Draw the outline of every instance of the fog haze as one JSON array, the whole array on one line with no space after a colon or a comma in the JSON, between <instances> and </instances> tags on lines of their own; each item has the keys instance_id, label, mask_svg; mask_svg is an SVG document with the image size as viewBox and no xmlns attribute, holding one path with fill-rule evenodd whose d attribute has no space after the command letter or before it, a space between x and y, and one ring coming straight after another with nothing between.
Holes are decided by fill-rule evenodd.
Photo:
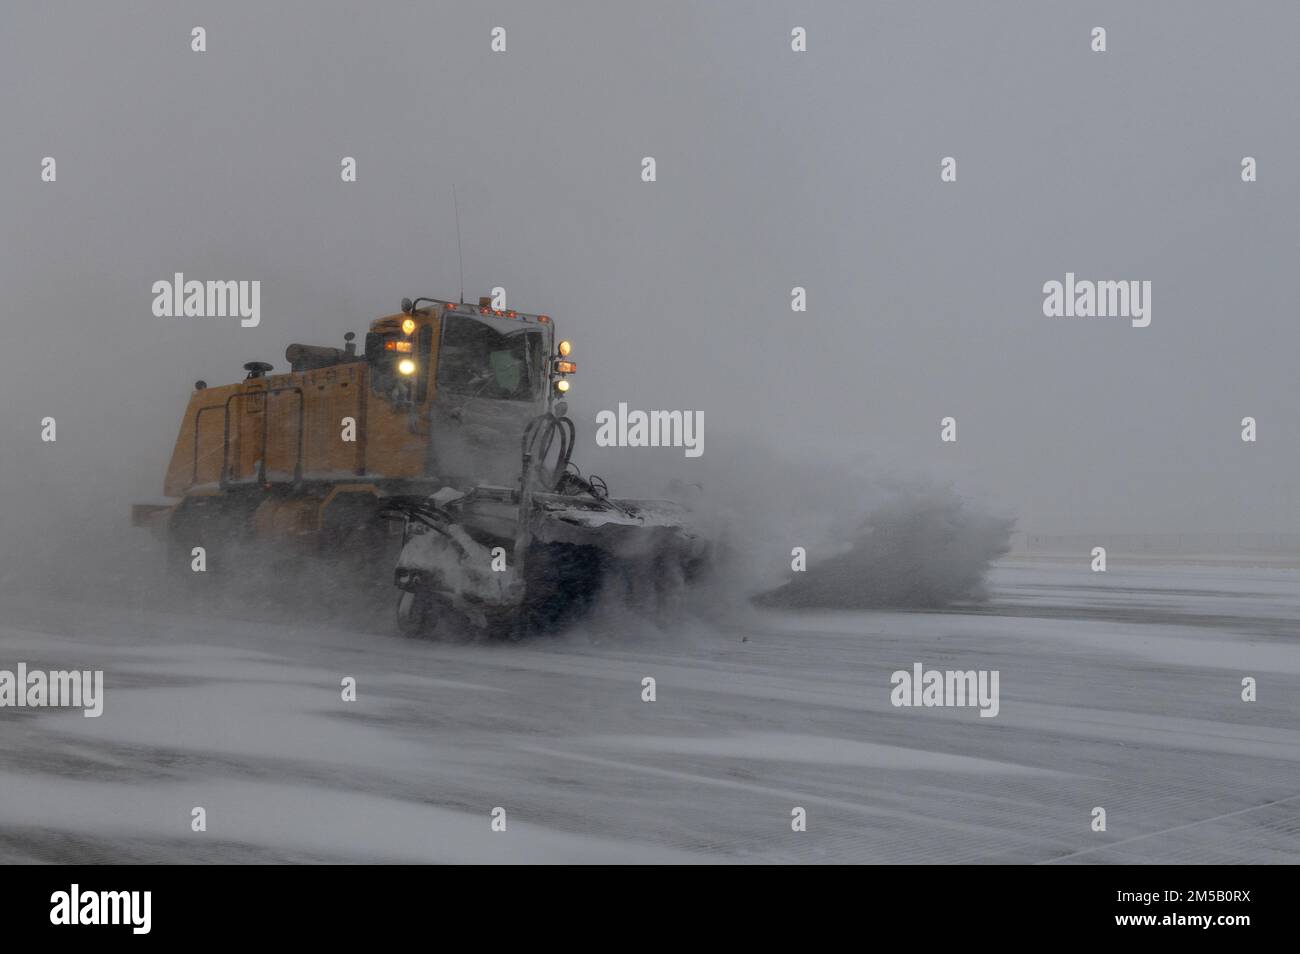
<instances>
[{"instance_id":1,"label":"fog haze","mask_svg":"<svg viewBox=\"0 0 1300 954\"><path fill-rule=\"evenodd\" d=\"M456 297L458 279L453 184L459 197L467 299L504 285L511 307L553 315L579 366L570 402L583 466L619 475L637 492L635 471L742 482L753 475L725 466L741 442L882 476L916 475L990 501L1031 531L1295 531L1300 438L1293 265L1299 245L1296 33L1300 9L1290 4L857 4L254 4L6 4L0 15L0 166L3 438L0 527L12 542L71 543L71 517L96 527L123 521L133 500L155 500L191 383L235 381L245 360L283 361L290 342L337 345L409 296ZM703 410L707 440L701 462L673 450L596 449L595 413L618 406ZM1041 285L1070 271L1082 278L1151 280L1153 324L1044 318ZM155 318L150 285L178 271L190 278L262 281L262 320ZM959 442L940 444L939 420L957 417ZM941 157L957 157L958 182L939 183ZM809 312L790 312L793 285L808 288ZM1108 52L1089 52L1090 29L1108 28ZM489 52L491 27L508 29L508 52ZM808 29L808 53L790 52L791 27ZM1240 441L1240 419L1258 418L1259 442ZM1259 182L1240 181L1244 155L1259 159ZM340 182L341 157L357 158L358 182ZM57 183L40 182L41 157L57 158ZM190 52L190 29L206 27L208 52ZM40 420L57 418L58 443L41 443ZM640 181L642 156L656 157L658 182Z\"/></svg>"}]
</instances>

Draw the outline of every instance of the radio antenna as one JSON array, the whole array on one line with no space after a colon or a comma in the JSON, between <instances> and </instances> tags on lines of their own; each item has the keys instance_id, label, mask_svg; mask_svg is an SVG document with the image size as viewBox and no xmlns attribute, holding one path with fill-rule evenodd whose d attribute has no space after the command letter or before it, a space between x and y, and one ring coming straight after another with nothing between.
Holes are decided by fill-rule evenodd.
<instances>
[{"instance_id":1,"label":"radio antenna","mask_svg":"<svg viewBox=\"0 0 1300 954\"><path fill-rule=\"evenodd\" d=\"M461 236L458 203L455 185L453 183L453 198L457 236L458 250L459 297L460 304L464 304L463 260L463 253L461 243Z\"/></svg>"}]
</instances>

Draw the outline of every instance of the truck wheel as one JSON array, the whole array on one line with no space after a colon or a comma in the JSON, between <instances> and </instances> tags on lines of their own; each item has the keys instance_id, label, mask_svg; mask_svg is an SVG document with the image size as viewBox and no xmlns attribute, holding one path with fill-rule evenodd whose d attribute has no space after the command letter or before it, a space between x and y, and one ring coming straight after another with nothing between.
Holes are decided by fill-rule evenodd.
<instances>
[{"instance_id":1,"label":"truck wheel","mask_svg":"<svg viewBox=\"0 0 1300 954\"><path fill-rule=\"evenodd\" d=\"M480 631L483 636L491 640L499 640L518 641L526 635L527 627L522 608L509 608L511 609L489 611L484 614L485 622Z\"/></svg>"},{"instance_id":2,"label":"truck wheel","mask_svg":"<svg viewBox=\"0 0 1300 954\"><path fill-rule=\"evenodd\" d=\"M398 630L402 635L410 637L420 636L430 629L435 621L432 614L433 603L429 595L422 590L408 591L400 591L396 611L396 615Z\"/></svg>"},{"instance_id":3,"label":"truck wheel","mask_svg":"<svg viewBox=\"0 0 1300 954\"><path fill-rule=\"evenodd\" d=\"M225 564L222 535L213 527L211 520L207 523L194 518L183 520L175 520L169 529L166 542L166 580L170 594L184 601L211 594ZM196 545L204 548L204 572L195 572L192 567L194 557L192 551Z\"/></svg>"}]
</instances>

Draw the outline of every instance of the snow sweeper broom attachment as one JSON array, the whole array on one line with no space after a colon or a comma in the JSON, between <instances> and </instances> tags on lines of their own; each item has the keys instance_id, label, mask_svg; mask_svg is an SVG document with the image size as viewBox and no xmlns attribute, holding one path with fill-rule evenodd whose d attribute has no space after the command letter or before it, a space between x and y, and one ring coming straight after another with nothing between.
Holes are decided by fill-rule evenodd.
<instances>
[{"instance_id":1,"label":"snow sweeper broom attachment","mask_svg":"<svg viewBox=\"0 0 1300 954\"><path fill-rule=\"evenodd\" d=\"M554 410L530 420L523 434L519 485L515 488L478 486L464 493L449 486L420 501L400 502L388 512L404 519L403 545L394 578L400 590L397 613L400 631L413 635L445 627L451 632L517 637L527 632L552 629L584 612L602 593L649 612L662 611L678 589L701 573L707 552L703 541L686 526L687 511L670 501L618 501L610 498L603 480L596 476L584 478L572 462L574 428L561 401Z\"/></svg>"}]
</instances>

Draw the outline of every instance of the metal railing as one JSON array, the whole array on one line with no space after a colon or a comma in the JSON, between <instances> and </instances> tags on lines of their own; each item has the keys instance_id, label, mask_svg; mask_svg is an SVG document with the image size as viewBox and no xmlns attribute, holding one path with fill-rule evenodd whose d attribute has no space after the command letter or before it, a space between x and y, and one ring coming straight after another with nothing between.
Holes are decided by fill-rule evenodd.
<instances>
[{"instance_id":1,"label":"metal railing","mask_svg":"<svg viewBox=\"0 0 1300 954\"><path fill-rule=\"evenodd\" d=\"M200 426L202 414L208 411L221 410L223 414L223 453L219 479L220 486L224 489L231 485L229 460L231 439L230 418L230 405L237 399L250 396L268 399L267 407L263 411L261 434L261 454L257 478L259 483L268 484L266 463L269 420L269 397L277 393L292 392L298 395L298 409L296 455L293 473L293 483L301 482L302 476L302 466L304 433L305 399L301 385L287 385L273 388L242 390L231 394L222 405L207 405L196 411L193 452L192 483L198 480Z\"/></svg>"}]
</instances>

